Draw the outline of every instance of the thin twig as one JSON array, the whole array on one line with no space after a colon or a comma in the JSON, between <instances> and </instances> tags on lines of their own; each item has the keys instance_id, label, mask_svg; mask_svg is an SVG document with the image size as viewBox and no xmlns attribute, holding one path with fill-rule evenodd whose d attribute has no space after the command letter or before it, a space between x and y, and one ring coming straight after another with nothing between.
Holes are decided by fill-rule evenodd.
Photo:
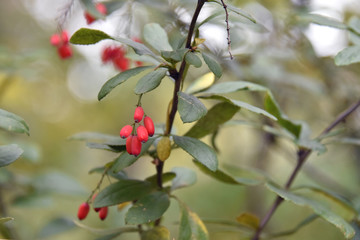
<instances>
[{"instance_id":1,"label":"thin twig","mask_svg":"<svg viewBox=\"0 0 360 240\"><path fill-rule=\"evenodd\" d=\"M59 10L59 15L56 19L57 22L61 32L62 29L63 30L66 20L67 20L71 13L73 5L74 5L75 0L70 0L64 7Z\"/></svg>"},{"instance_id":2,"label":"thin twig","mask_svg":"<svg viewBox=\"0 0 360 240\"><path fill-rule=\"evenodd\" d=\"M231 45L230 32L229 19L229 15L227 10L227 6L223 0L221 0L222 5L225 11L226 18L225 21L226 23L227 37L228 50L230 57L231 61L233 58L233 56L231 52Z\"/></svg>"},{"instance_id":3,"label":"thin twig","mask_svg":"<svg viewBox=\"0 0 360 240\"><path fill-rule=\"evenodd\" d=\"M312 152L312 149L299 149L298 154L298 159L297 164L285 185L285 190L289 189L298 173L305 162ZM322 131L318 138L320 138L328 133L340 123L342 122L360 106L360 100L359 100L353 104L340 114L338 116L329 126ZM262 220L259 227L256 232L252 240L259 240L261 233L267 224L270 220L272 216L283 201L284 199L278 196L274 202L270 209Z\"/></svg>"}]
</instances>

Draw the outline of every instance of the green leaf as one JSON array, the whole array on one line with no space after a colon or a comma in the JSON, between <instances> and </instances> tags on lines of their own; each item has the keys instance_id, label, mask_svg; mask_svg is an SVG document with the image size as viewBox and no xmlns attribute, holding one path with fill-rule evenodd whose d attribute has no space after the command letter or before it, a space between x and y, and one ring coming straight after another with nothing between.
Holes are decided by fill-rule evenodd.
<instances>
[{"instance_id":1,"label":"green leaf","mask_svg":"<svg viewBox=\"0 0 360 240\"><path fill-rule=\"evenodd\" d=\"M4 217L0 218L0 224L2 224L6 222L14 220L14 218L10 217Z\"/></svg>"},{"instance_id":2,"label":"green leaf","mask_svg":"<svg viewBox=\"0 0 360 240\"><path fill-rule=\"evenodd\" d=\"M6 166L10 164L16 160L22 155L23 151L18 145L14 144L12 144L8 145L0 146L0 167L2 167Z\"/></svg>"},{"instance_id":3,"label":"green leaf","mask_svg":"<svg viewBox=\"0 0 360 240\"><path fill-rule=\"evenodd\" d=\"M32 192L34 193L29 193L25 195L19 195L12 199L11 205L14 207L21 208L42 208L49 207L53 205L53 199L47 194L42 194L38 192Z\"/></svg>"},{"instance_id":4,"label":"green leaf","mask_svg":"<svg viewBox=\"0 0 360 240\"><path fill-rule=\"evenodd\" d=\"M326 26L341 29L346 29L348 28L347 25L333 18L328 17L316 14L303 14L298 17L300 21L310 22L316 24L324 26Z\"/></svg>"},{"instance_id":5,"label":"green leaf","mask_svg":"<svg viewBox=\"0 0 360 240\"><path fill-rule=\"evenodd\" d=\"M352 16L349 21L349 27L352 29L350 30L356 31L354 32L358 35L360 35L360 18L356 16Z\"/></svg>"},{"instance_id":6,"label":"green leaf","mask_svg":"<svg viewBox=\"0 0 360 240\"><path fill-rule=\"evenodd\" d=\"M174 64L175 63L182 61L185 54L186 53L190 50L189 49L183 48L172 51L161 51L161 56L167 61Z\"/></svg>"},{"instance_id":7,"label":"green leaf","mask_svg":"<svg viewBox=\"0 0 360 240\"><path fill-rule=\"evenodd\" d=\"M93 207L97 208L102 207L115 205L121 203L140 199L150 193L154 189L151 183L146 181L132 180L128 179L126 180L120 180L116 183L110 185L104 189L97 195L93 204Z\"/></svg>"},{"instance_id":8,"label":"green leaf","mask_svg":"<svg viewBox=\"0 0 360 240\"><path fill-rule=\"evenodd\" d=\"M304 206L311 208L315 213L325 220L339 228L344 235L347 239L351 239L355 234L355 232L351 225L342 218L337 215L320 203L302 196L293 193L277 187L273 184L267 183L266 187L284 199L284 200L292 202L297 205Z\"/></svg>"},{"instance_id":9,"label":"green leaf","mask_svg":"<svg viewBox=\"0 0 360 240\"><path fill-rule=\"evenodd\" d=\"M94 132L82 132L75 134L68 138L70 140L76 140L89 142L90 141L95 141L95 142L104 144L112 146L123 146L126 144L126 140L121 138L118 136L100 133Z\"/></svg>"},{"instance_id":10,"label":"green leaf","mask_svg":"<svg viewBox=\"0 0 360 240\"><path fill-rule=\"evenodd\" d=\"M153 66L142 66L144 67L139 67L131 69L128 70L120 73L115 76L107 81L102 87L98 94L98 100L100 101L102 99L108 94L117 86L121 84L130 78L142 72L147 69L151 68Z\"/></svg>"},{"instance_id":11,"label":"green leaf","mask_svg":"<svg viewBox=\"0 0 360 240\"><path fill-rule=\"evenodd\" d=\"M214 59L210 56L204 53L202 53L202 56L205 62L208 66L211 71L213 72L216 77L220 78L222 75L222 69L219 63Z\"/></svg>"},{"instance_id":12,"label":"green leaf","mask_svg":"<svg viewBox=\"0 0 360 240\"><path fill-rule=\"evenodd\" d=\"M154 89L160 85L162 79L165 77L168 70L169 69L163 68L159 68L149 73L140 79L137 84L135 88L135 93L138 94L142 94L150 91Z\"/></svg>"},{"instance_id":13,"label":"green leaf","mask_svg":"<svg viewBox=\"0 0 360 240\"><path fill-rule=\"evenodd\" d=\"M220 125L230 120L239 109L239 107L235 106L232 104L226 102L222 102L217 104L210 109L205 116L196 123L185 135L186 136L196 138L201 138L207 135L216 131Z\"/></svg>"},{"instance_id":14,"label":"green leaf","mask_svg":"<svg viewBox=\"0 0 360 240\"><path fill-rule=\"evenodd\" d=\"M181 217L179 231L179 235L178 240L190 240L188 239L197 240L207 240L209 239L209 235L205 225L201 220L196 213L192 212L186 205L178 200L179 202L180 207L182 215Z\"/></svg>"},{"instance_id":15,"label":"green leaf","mask_svg":"<svg viewBox=\"0 0 360 240\"><path fill-rule=\"evenodd\" d=\"M280 125L291 133L297 138L299 139L302 128L301 124L295 122L291 120L283 113L281 111L280 107L271 93L272 92L267 92L264 103L266 111L268 112L277 118Z\"/></svg>"},{"instance_id":16,"label":"green leaf","mask_svg":"<svg viewBox=\"0 0 360 240\"><path fill-rule=\"evenodd\" d=\"M206 107L204 105L199 99L192 95L189 95L183 92L178 92L179 101L178 106L178 110L181 118L184 123L188 123L193 122L201 118L205 115L206 115L207 111Z\"/></svg>"},{"instance_id":17,"label":"green leaf","mask_svg":"<svg viewBox=\"0 0 360 240\"><path fill-rule=\"evenodd\" d=\"M128 224L137 224L150 223L150 222L160 218L163 215L170 205L169 197L167 193L157 191L143 197L138 200L128 211L125 218L125 222Z\"/></svg>"},{"instance_id":18,"label":"green leaf","mask_svg":"<svg viewBox=\"0 0 360 240\"><path fill-rule=\"evenodd\" d=\"M251 15L244 11L238 8L227 3L226 2L227 8L228 10L233 12L249 20L254 23L256 23L256 21ZM221 1L217 0L209 0L209 2L214 2L222 6L223 6Z\"/></svg>"},{"instance_id":19,"label":"green leaf","mask_svg":"<svg viewBox=\"0 0 360 240\"><path fill-rule=\"evenodd\" d=\"M121 152L125 150L126 149L125 145L121 146L112 146L104 144L91 142L87 142L86 145L88 148L93 149L105 150L115 152Z\"/></svg>"},{"instance_id":20,"label":"green leaf","mask_svg":"<svg viewBox=\"0 0 360 240\"><path fill-rule=\"evenodd\" d=\"M210 72L206 74L197 79L191 83L189 87L185 90L186 93L191 94L198 92L205 89L209 87L214 83L215 79L215 75L211 72Z\"/></svg>"},{"instance_id":21,"label":"green leaf","mask_svg":"<svg viewBox=\"0 0 360 240\"><path fill-rule=\"evenodd\" d=\"M144 37L145 41L155 49L159 51L159 52L163 50L167 51L171 51L173 50L170 44L169 43L168 37L166 32L159 24L155 23L149 23L144 26Z\"/></svg>"},{"instance_id":22,"label":"green leaf","mask_svg":"<svg viewBox=\"0 0 360 240\"><path fill-rule=\"evenodd\" d=\"M166 227L162 226L157 226L149 230L145 231L141 234L141 240L170 240L170 233L168 229Z\"/></svg>"},{"instance_id":23,"label":"green leaf","mask_svg":"<svg viewBox=\"0 0 360 240\"><path fill-rule=\"evenodd\" d=\"M195 172L192 170L187 168L181 167L176 167L174 168L170 171L176 174L176 177L172 180L171 191L173 191L177 189L193 185L197 181L197 177Z\"/></svg>"},{"instance_id":24,"label":"green leaf","mask_svg":"<svg viewBox=\"0 0 360 240\"><path fill-rule=\"evenodd\" d=\"M86 28L82 28L80 29L74 33L70 39L70 43L75 44L83 45L87 45L94 44L102 40L109 39L113 39L114 41L114 38L99 30L92 29Z\"/></svg>"},{"instance_id":25,"label":"green leaf","mask_svg":"<svg viewBox=\"0 0 360 240\"><path fill-rule=\"evenodd\" d=\"M223 182L229 184L239 184L233 177L218 169L215 171L211 171L202 164L197 161L193 161L198 168L205 174L221 182Z\"/></svg>"},{"instance_id":26,"label":"green leaf","mask_svg":"<svg viewBox=\"0 0 360 240\"><path fill-rule=\"evenodd\" d=\"M12 132L23 133L27 133L25 134L29 135L29 128L24 119L13 113L0 109L0 128Z\"/></svg>"},{"instance_id":27,"label":"green leaf","mask_svg":"<svg viewBox=\"0 0 360 240\"><path fill-rule=\"evenodd\" d=\"M216 154L214 150L210 147L201 141L194 138L183 136L173 136L174 142L193 157L204 165L212 171L216 171L218 166L218 162Z\"/></svg>"},{"instance_id":28,"label":"green leaf","mask_svg":"<svg viewBox=\"0 0 360 240\"><path fill-rule=\"evenodd\" d=\"M243 81L232 81L228 82L224 82L218 83L214 85L210 88L203 92L203 93L222 94L235 92L243 90L254 91L268 91L268 89L260 85L254 83Z\"/></svg>"},{"instance_id":29,"label":"green leaf","mask_svg":"<svg viewBox=\"0 0 360 240\"><path fill-rule=\"evenodd\" d=\"M149 138L147 142L146 143L142 145L141 153L138 156L130 155L126 152L123 152L119 157L115 159L110 171L114 172L118 172L131 165L137 161L141 156L145 154L152 144L154 142L155 138Z\"/></svg>"},{"instance_id":30,"label":"green leaf","mask_svg":"<svg viewBox=\"0 0 360 240\"><path fill-rule=\"evenodd\" d=\"M62 233L68 231L72 229L76 226L72 220L68 218L63 217L59 217L49 221L41 230L39 234L39 238L47 238L54 235Z\"/></svg>"},{"instance_id":31,"label":"green leaf","mask_svg":"<svg viewBox=\"0 0 360 240\"><path fill-rule=\"evenodd\" d=\"M219 95L210 95L212 96L203 97L201 98L210 99L214 99L228 102L238 107L246 109L254 113L258 114L263 115L271 119L276 121L277 119L277 118L268 112L262 109L242 101L230 99L226 97Z\"/></svg>"},{"instance_id":32,"label":"green leaf","mask_svg":"<svg viewBox=\"0 0 360 240\"><path fill-rule=\"evenodd\" d=\"M202 66L202 62L201 60L195 53L191 52L187 52L187 54L185 56L185 60L189 65L193 65L194 67L199 68Z\"/></svg>"},{"instance_id":33,"label":"green leaf","mask_svg":"<svg viewBox=\"0 0 360 240\"><path fill-rule=\"evenodd\" d=\"M356 45L357 46L351 46L344 49L338 53L335 57L335 64L339 66L342 66L360 62L360 46Z\"/></svg>"},{"instance_id":34,"label":"green leaf","mask_svg":"<svg viewBox=\"0 0 360 240\"><path fill-rule=\"evenodd\" d=\"M138 42L136 42L130 39L124 38L117 38L113 39L115 40L126 45L132 47L136 54L141 55L148 55L154 58L157 62L161 61L161 59L147 47L143 44Z\"/></svg>"},{"instance_id":35,"label":"green leaf","mask_svg":"<svg viewBox=\"0 0 360 240\"><path fill-rule=\"evenodd\" d=\"M163 184L172 180L176 177L176 174L173 172L166 172L162 174L162 182ZM157 174L155 174L145 179L145 181L151 182L154 186L157 186Z\"/></svg>"}]
</instances>

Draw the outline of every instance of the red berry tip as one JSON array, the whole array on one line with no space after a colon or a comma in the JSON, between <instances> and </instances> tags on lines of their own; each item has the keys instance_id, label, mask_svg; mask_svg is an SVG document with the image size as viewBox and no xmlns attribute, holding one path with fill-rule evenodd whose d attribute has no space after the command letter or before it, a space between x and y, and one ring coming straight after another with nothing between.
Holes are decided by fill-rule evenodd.
<instances>
[{"instance_id":1,"label":"red berry tip","mask_svg":"<svg viewBox=\"0 0 360 240\"><path fill-rule=\"evenodd\" d=\"M108 213L108 207L102 207L99 212L99 217L102 221L103 220L107 217Z\"/></svg>"},{"instance_id":2,"label":"red berry tip","mask_svg":"<svg viewBox=\"0 0 360 240\"><path fill-rule=\"evenodd\" d=\"M137 130L137 134L139 141L142 141L140 142L145 143L148 139L148 134L147 130L144 126L140 125L141 126L138 126Z\"/></svg>"}]
</instances>

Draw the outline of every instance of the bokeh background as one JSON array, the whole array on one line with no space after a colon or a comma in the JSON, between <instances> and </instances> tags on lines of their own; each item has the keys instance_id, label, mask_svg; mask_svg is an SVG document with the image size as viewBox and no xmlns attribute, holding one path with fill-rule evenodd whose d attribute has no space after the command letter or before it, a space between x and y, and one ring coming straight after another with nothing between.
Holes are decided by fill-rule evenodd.
<instances>
[{"instance_id":1,"label":"bokeh background","mask_svg":"<svg viewBox=\"0 0 360 240\"><path fill-rule=\"evenodd\" d=\"M101 102L97 101L97 94L103 84L118 72L114 67L101 62L101 50L112 42L106 41L90 46L72 46L74 53L70 59L63 60L58 57L56 50L49 42L50 35L59 31L59 24L63 10L70 1L56 0L14 0L0 2L0 108L13 112L24 118L30 127L30 136L0 132L0 144L17 143L25 150L23 156L13 164L0 170L0 193L7 215L16 219L8 223L19 239L95 239L97 235L73 225L78 207L88 196L99 180L101 175L88 173L90 169L101 166L113 160L117 155L109 152L87 148L83 142L68 140L75 133L89 131L117 135L122 126L130 122L138 98L133 92L136 79L127 82L116 89ZM360 40L346 31L298 22L295 16L302 11L319 13L346 22L353 16L360 16L360 4L357 0L339 1L284 1L228 1L253 15L265 28L259 28L246 24L231 24L232 51L236 59L230 62L227 51L224 15L205 25L200 34L206 39L206 47L219 56L224 67L224 74L220 81L246 80L262 84L270 88L286 114L291 118L308 122L314 137L322 131L339 113L360 96L359 64L342 67L335 66L333 56L347 46ZM296 148L290 141L279 138L273 138L261 130L243 122L276 125L268 120L244 110L234 117L234 122L223 127L216 141L220 151L219 158L221 168L230 171L229 165L259 168L266 172L279 184L284 184L294 165L296 157ZM173 24L175 20L180 22L179 28L188 25L196 1L157 1L128 4L123 3L121 8L106 18L87 26L84 16L84 7L76 0L70 14L60 25L71 34L82 27L95 28L116 36L141 38L142 27L149 22L157 22L169 31L179 26ZM243 212L248 211L262 217L276 196L264 187L242 187L220 183L199 172L196 185L178 191L176 195L190 206L204 221L214 219L234 220ZM311 184L331 189L351 199L360 206L359 191L360 152L358 145L333 144L328 142L328 152L318 156L313 154L294 185ZM158 89L144 96L143 107L159 126L165 121L167 106L172 96L173 82L166 78ZM269 224L268 231L275 232L292 228L312 212L308 209L284 202ZM321 239L336 240L345 238L338 229L321 219L317 220L292 236L280 239ZM93 211L83 223L91 227L105 229L123 226L125 212L112 207L106 221L101 222ZM127 170L128 175L142 180L156 172L148 157L143 157ZM243 233L233 228L207 224L212 239L241 239ZM341 127L341 135L359 139L360 112L356 111ZM164 224L171 230L171 236L176 239L179 219L179 210L176 202L172 200L170 209L165 213ZM188 155L177 149L166 162L166 171L178 165L196 169ZM240 93L234 97L261 107L263 97L259 94ZM190 69L186 82L186 86L209 71L204 66L199 69ZM179 134L185 133L192 124L184 124L177 116L174 130ZM204 20L218 5L209 4L199 18ZM138 239L137 234L126 234L117 239ZM235 14L231 14L229 19L236 18ZM105 185L110 183L105 178Z\"/></svg>"}]
</instances>

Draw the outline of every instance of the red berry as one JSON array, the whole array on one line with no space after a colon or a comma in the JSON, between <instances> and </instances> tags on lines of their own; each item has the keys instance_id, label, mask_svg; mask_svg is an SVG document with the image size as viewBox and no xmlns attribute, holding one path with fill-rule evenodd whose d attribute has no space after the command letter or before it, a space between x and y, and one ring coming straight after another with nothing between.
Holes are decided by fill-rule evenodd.
<instances>
[{"instance_id":1,"label":"red berry","mask_svg":"<svg viewBox=\"0 0 360 240\"><path fill-rule=\"evenodd\" d=\"M59 46L61 42L61 39L59 35L57 34L53 34L50 39L50 41L51 45L55 46Z\"/></svg>"},{"instance_id":2,"label":"red berry","mask_svg":"<svg viewBox=\"0 0 360 240\"><path fill-rule=\"evenodd\" d=\"M137 134L139 141L142 141L140 142L145 143L148 139L148 134L147 130L144 126L140 125L141 126L138 126L137 130Z\"/></svg>"},{"instance_id":3,"label":"red berry","mask_svg":"<svg viewBox=\"0 0 360 240\"><path fill-rule=\"evenodd\" d=\"M107 9L105 5L101 3L97 3L95 6L98 12L105 16L107 13ZM84 15L88 25L89 24L90 24L96 20L96 18L89 13L87 12L85 12Z\"/></svg>"},{"instance_id":4,"label":"red berry","mask_svg":"<svg viewBox=\"0 0 360 240\"><path fill-rule=\"evenodd\" d=\"M113 48L111 47L108 47L104 48L104 49L102 53L102 57L101 55L102 61L104 63L106 63L112 60L112 58Z\"/></svg>"},{"instance_id":5,"label":"red berry","mask_svg":"<svg viewBox=\"0 0 360 240\"><path fill-rule=\"evenodd\" d=\"M66 31L62 31L61 35L61 39L63 44L68 44L69 40L68 33Z\"/></svg>"},{"instance_id":6,"label":"red berry","mask_svg":"<svg viewBox=\"0 0 360 240\"><path fill-rule=\"evenodd\" d=\"M99 217L102 221L103 220L107 217L108 211L108 207L102 207L99 212Z\"/></svg>"},{"instance_id":7,"label":"red berry","mask_svg":"<svg viewBox=\"0 0 360 240\"><path fill-rule=\"evenodd\" d=\"M137 156L141 153L141 149L142 145L140 139L139 141L138 136L133 136L131 145L131 149L132 155Z\"/></svg>"},{"instance_id":8,"label":"red berry","mask_svg":"<svg viewBox=\"0 0 360 240\"><path fill-rule=\"evenodd\" d=\"M129 61L126 57L122 56L118 56L114 58L113 59L113 63L116 68L122 71L128 70L129 68Z\"/></svg>"},{"instance_id":9,"label":"red berry","mask_svg":"<svg viewBox=\"0 0 360 240\"><path fill-rule=\"evenodd\" d=\"M131 125L127 125L123 127L120 132L120 137L124 139L128 137L131 133L133 129Z\"/></svg>"},{"instance_id":10,"label":"red berry","mask_svg":"<svg viewBox=\"0 0 360 240\"><path fill-rule=\"evenodd\" d=\"M95 6L99 13L100 13L105 16L107 14L107 10L106 5L105 5L102 3L97 3L96 6Z\"/></svg>"},{"instance_id":11,"label":"red berry","mask_svg":"<svg viewBox=\"0 0 360 240\"><path fill-rule=\"evenodd\" d=\"M85 202L81 204L78 210L78 215L77 215L79 220L81 220L85 219L89 212L90 208L89 204L86 202Z\"/></svg>"},{"instance_id":12,"label":"red berry","mask_svg":"<svg viewBox=\"0 0 360 240\"><path fill-rule=\"evenodd\" d=\"M95 193L92 197L92 201L93 203L97 195L97 193ZM94 208L95 213L96 212L100 211L100 208Z\"/></svg>"},{"instance_id":13,"label":"red berry","mask_svg":"<svg viewBox=\"0 0 360 240\"><path fill-rule=\"evenodd\" d=\"M154 124L151 118L147 116L144 119L144 125L148 133L148 134L150 137L154 135L155 129Z\"/></svg>"},{"instance_id":14,"label":"red berry","mask_svg":"<svg viewBox=\"0 0 360 240\"><path fill-rule=\"evenodd\" d=\"M138 106L135 110L134 117L134 119L136 123L140 122L143 118L144 114L143 108L139 106L139 108Z\"/></svg>"},{"instance_id":15,"label":"red berry","mask_svg":"<svg viewBox=\"0 0 360 240\"><path fill-rule=\"evenodd\" d=\"M68 58L72 56L72 50L70 46L68 45L63 45L58 48L58 53L60 57L60 58L64 59Z\"/></svg>"},{"instance_id":16,"label":"red berry","mask_svg":"<svg viewBox=\"0 0 360 240\"><path fill-rule=\"evenodd\" d=\"M126 141L126 149L129 154L132 155L132 138L135 136L132 135L128 136L128 137Z\"/></svg>"}]
</instances>

